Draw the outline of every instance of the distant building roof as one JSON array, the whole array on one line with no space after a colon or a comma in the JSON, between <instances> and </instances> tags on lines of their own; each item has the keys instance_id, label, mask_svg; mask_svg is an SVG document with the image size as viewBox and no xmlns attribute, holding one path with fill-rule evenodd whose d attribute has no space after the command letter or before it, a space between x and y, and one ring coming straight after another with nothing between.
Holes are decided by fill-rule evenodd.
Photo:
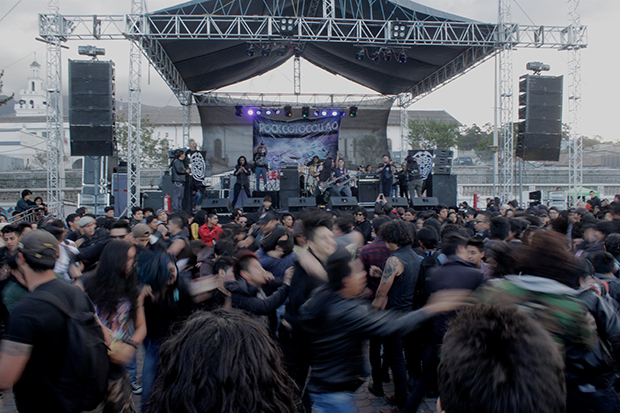
<instances>
[{"instance_id":1,"label":"distant building roof","mask_svg":"<svg viewBox=\"0 0 620 413\"><path fill-rule=\"evenodd\" d=\"M31 68L33 66L37 67L41 67L41 66L36 60L34 61L30 64Z\"/></svg>"}]
</instances>

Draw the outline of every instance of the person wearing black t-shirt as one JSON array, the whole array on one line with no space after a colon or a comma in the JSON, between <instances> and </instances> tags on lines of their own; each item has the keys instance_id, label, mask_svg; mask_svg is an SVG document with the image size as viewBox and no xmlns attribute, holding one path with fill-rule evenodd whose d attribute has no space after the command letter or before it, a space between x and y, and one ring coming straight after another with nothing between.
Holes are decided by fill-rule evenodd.
<instances>
[{"instance_id":1,"label":"person wearing black t-shirt","mask_svg":"<svg viewBox=\"0 0 620 413\"><path fill-rule=\"evenodd\" d=\"M85 311L94 310L85 293L78 288L58 280L53 271L58 255L58 245L56 240L49 232L36 230L25 234L18 249L17 264L19 269L17 273L31 293L19 302L9 316L6 333L0 345L0 391L13 387L17 410L22 413L57 412L65 412L55 394L54 384L59 381L65 360L66 334L66 316L55 306L38 298L52 294L67 307Z\"/></svg>"},{"instance_id":2,"label":"person wearing black t-shirt","mask_svg":"<svg viewBox=\"0 0 620 413\"><path fill-rule=\"evenodd\" d=\"M240 194L242 188L245 192L247 197L250 198L250 176L251 172L245 156L240 156L237 161L233 174L236 178L236 182L234 186L234 195L232 203L232 206L235 207L238 198Z\"/></svg>"},{"instance_id":3,"label":"person wearing black t-shirt","mask_svg":"<svg viewBox=\"0 0 620 413\"><path fill-rule=\"evenodd\" d=\"M260 142L254 150L253 158L254 166L254 170L256 178L256 191L260 191L259 186L261 175L262 177L264 190L266 190L267 184L267 167L266 156L268 152L267 148L264 142Z\"/></svg>"}]
</instances>

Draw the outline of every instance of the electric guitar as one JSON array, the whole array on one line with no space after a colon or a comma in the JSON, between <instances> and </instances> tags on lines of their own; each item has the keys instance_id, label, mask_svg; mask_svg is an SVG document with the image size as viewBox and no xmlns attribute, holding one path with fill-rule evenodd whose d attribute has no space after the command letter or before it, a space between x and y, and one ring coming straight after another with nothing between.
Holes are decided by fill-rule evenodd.
<instances>
[{"instance_id":1,"label":"electric guitar","mask_svg":"<svg viewBox=\"0 0 620 413\"><path fill-rule=\"evenodd\" d=\"M333 187L338 183L343 187L351 181L355 179L357 177L358 173L353 173L355 174L350 174L349 178L348 178L343 181L338 182L338 178L333 177L326 181L322 187L319 183L317 187L321 194L322 194L329 189Z\"/></svg>"}]
</instances>

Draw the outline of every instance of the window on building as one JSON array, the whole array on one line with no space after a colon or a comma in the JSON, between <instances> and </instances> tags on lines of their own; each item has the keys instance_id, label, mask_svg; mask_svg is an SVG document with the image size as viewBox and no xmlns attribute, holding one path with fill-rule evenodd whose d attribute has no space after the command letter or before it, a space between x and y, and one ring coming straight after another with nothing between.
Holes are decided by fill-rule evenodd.
<instances>
[{"instance_id":1,"label":"window on building","mask_svg":"<svg viewBox=\"0 0 620 413\"><path fill-rule=\"evenodd\" d=\"M214 157L220 159L222 159L223 158L222 153L222 142L220 139L216 139L214 142Z\"/></svg>"},{"instance_id":2,"label":"window on building","mask_svg":"<svg viewBox=\"0 0 620 413\"><path fill-rule=\"evenodd\" d=\"M35 90L35 82L33 82L35 81L31 82L32 88L33 93Z\"/></svg>"},{"instance_id":3,"label":"window on building","mask_svg":"<svg viewBox=\"0 0 620 413\"><path fill-rule=\"evenodd\" d=\"M31 108L35 109L34 108L34 101L33 100L29 100L31 101L29 102L31 106Z\"/></svg>"}]
</instances>

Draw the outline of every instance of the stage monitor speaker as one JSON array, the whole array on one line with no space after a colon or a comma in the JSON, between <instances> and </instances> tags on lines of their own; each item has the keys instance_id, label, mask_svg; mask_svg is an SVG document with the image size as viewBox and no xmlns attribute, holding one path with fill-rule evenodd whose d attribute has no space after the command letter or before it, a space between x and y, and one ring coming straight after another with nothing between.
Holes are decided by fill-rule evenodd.
<instances>
[{"instance_id":1,"label":"stage monitor speaker","mask_svg":"<svg viewBox=\"0 0 620 413\"><path fill-rule=\"evenodd\" d=\"M297 212L309 207L316 207L316 197L307 197L305 198L297 197L295 198L288 198L288 212Z\"/></svg>"},{"instance_id":2,"label":"stage monitor speaker","mask_svg":"<svg viewBox=\"0 0 620 413\"><path fill-rule=\"evenodd\" d=\"M358 200L354 197L343 197L331 196L328 202L328 207L331 209L335 209L351 211L358 207Z\"/></svg>"},{"instance_id":3,"label":"stage monitor speaker","mask_svg":"<svg viewBox=\"0 0 620 413\"><path fill-rule=\"evenodd\" d=\"M436 197L439 203L449 206L453 206L457 205L457 175L434 175L432 184L433 186L433 196Z\"/></svg>"},{"instance_id":4,"label":"stage monitor speaker","mask_svg":"<svg viewBox=\"0 0 620 413\"><path fill-rule=\"evenodd\" d=\"M243 201L243 212L255 212L259 210L263 205L262 203L263 201L263 197L259 197L261 198L244 198Z\"/></svg>"},{"instance_id":5,"label":"stage monitor speaker","mask_svg":"<svg viewBox=\"0 0 620 413\"><path fill-rule=\"evenodd\" d=\"M155 192L142 193L145 195L143 199L143 206L144 208L148 207L152 207L156 212L159 208L160 209L164 208L163 203L163 196L164 194L160 191L153 191Z\"/></svg>"},{"instance_id":6,"label":"stage monitor speaker","mask_svg":"<svg viewBox=\"0 0 620 413\"><path fill-rule=\"evenodd\" d=\"M413 197L412 200L413 208L417 210L430 209L437 207L439 203L438 198L434 197Z\"/></svg>"},{"instance_id":7,"label":"stage monitor speaker","mask_svg":"<svg viewBox=\"0 0 620 413\"><path fill-rule=\"evenodd\" d=\"M71 155L76 156L112 156L114 152L115 119L114 64L110 61L83 61L69 60L69 116L71 147Z\"/></svg>"},{"instance_id":8,"label":"stage monitor speaker","mask_svg":"<svg viewBox=\"0 0 620 413\"><path fill-rule=\"evenodd\" d=\"M220 213L230 213L232 209L231 203L230 199L218 198L213 198L211 199L204 199L201 205L201 209L211 212Z\"/></svg>"},{"instance_id":9,"label":"stage monitor speaker","mask_svg":"<svg viewBox=\"0 0 620 413\"><path fill-rule=\"evenodd\" d=\"M386 201L394 207L402 207L407 208L409 205L408 201L406 197L386 197Z\"/></svg>"},{"instance_id":10,"label":"stage monitor speaker","mask_svg":"<svg viewBox=\"0 0 620 413\"><path fill-rule=\"evenodd\" d=\"M380 180L374 180L362 181L361 179L358 183L358 198L360 203L374 203L376 200L380 192Z\"/></svg>"},{"instance_id":11,"label":"stage monitor speaker","mask_svg":"<svg viewBox=\"0 0 620 413\"><path fill-rule=\"evenodd\" d=\"M438 149L440 148L436 149L435 148L434 153L435 157L453 158L453 151L444 149Z\"/></svg>"},{"instance_id":12,"label":"stage monitor speaker","mask_svg":"<svg viewBox=\"0 0 620 413\"><path fill-rule=\"evenodd\" d=\"M437 166L451 166L452 164L452 158L445 157L441 157L435 156L434 160L434 164Z\"/></svg>"},{"instance_id":13,"label":"stage monitor speaker","mask_svg":"<svg viewBox=\"0 0 620 413\"><path fill-rule=\"evenodd\" d=\"M295 190L298 194L300 190L299 173L297 168L294 169L290 168L282 168L280 171L280 191L287 191L294 192Z\"/></svg>"},{"instance_id":14,"label":"stage monitor speaker","mask_svg":"<svg viewBox=\"0 0 620 413\"><path fill-rule=\"evenodd\" d=\"M525 133L523 134L518 134L515 151L516 155L525 161L559 161L561 145L561 134L541 134Z\"/></svg>"},{"instance_id":15,"label":"stage monitor speaker","mask_svg":"<svg viewBox=\"0 0 620 413\"><path fill-rule=\"evenodd\" d=\"M253 191L252 193L252 197L255 198L260 198L261 200L261 207L262 205L262 199L267 196L270 196L272 200L272 209L275 208L280 208L280 192L278 191ZM294 196L299 196L298 193Z\"/></svg>"},{"instance_id":16,"label":"stage monitor speaker","mask_svg":"<svg viewBox=\"0 0 620 413\"><path fill-rule=\"evenodd\" d=\"M289 200L293 198L296 198L300 196L300 191L298 190L281 190L279 193L280 204L280 208L286 210L288 210L290 206Z\"/></svg>"},{"instance_id":17,"label":"stage monitor speaker","mask_svg":"<svg viewBox=\"0 0 620 413\"><path fill-rule=\"evenodd\" d=\"M449 175L451 172L451 167L447 166L435 166L433 169L433 174L438 175Z\"/></svg>"},{"instance_id":18,"label":"stage monitor speaker","mask_svg":"<svg viewBox=\"0 0 620 413\"><path fill-rule=\"evenodd\" d=\"M529 192L529 199L532 200L541 201L542 199L542 191L540 190L537 191Z\"/></svg>"}]
</instances>

